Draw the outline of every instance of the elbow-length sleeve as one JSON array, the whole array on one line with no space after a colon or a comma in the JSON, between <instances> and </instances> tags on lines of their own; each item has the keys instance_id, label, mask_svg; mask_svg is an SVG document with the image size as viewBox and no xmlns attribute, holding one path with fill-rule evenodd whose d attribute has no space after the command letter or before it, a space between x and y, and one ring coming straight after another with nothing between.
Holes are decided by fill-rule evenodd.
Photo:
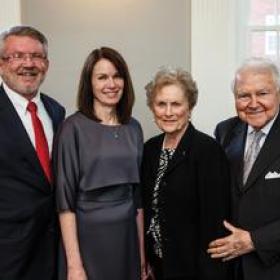
<instances>
[{"instance_id":1,"label":"elbow-length sleeve","mask_svg":"<svg viewBox=\"0 0 280 280\"><path fill-rule=\"evenodd\" d=\"M143 141L144 143L143 136L143 131L141 126L139 122L136 122L137 140L137 153L138 169L139 175L140 177L142 159L143 155ZM141 184L139 183L135 185L134 198L135 204L137 209L142 209L143 207L142 203L142 199Z\"/></svg>"},{"instance_id":2,"label":"elbow-length sleeve","mask_svg":"<svg viewBox=\"0 0 280 280\"><path fill-rule=\"evenodd\" d=\"M59 212L66 210L69 210L75 212L76 204L76 196L78 191L79 181L79 152L78 137L74 125L70 121L66 121L62 126L56 138L54 146L53 159L54 180L55 184L56 192L56 198L57 208Z\"/></svg>"}]
</instances>

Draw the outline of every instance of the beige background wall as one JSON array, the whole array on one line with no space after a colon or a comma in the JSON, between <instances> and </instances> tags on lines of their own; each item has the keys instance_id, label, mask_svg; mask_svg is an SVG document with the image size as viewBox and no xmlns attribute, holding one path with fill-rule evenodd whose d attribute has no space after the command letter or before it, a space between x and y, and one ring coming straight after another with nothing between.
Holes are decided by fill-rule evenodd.
<instances>
[{"instance_id":1,"label":"beige background wall","mask_svg":"<svg viewBox=\"0 0 280 280\"><path fill-rule=\"evenodd\" d=\"M82 0L21 0L21 16L22 24L32 25L43 31L49 37L50 63L49 75L42 88L52 96L56 98L67 107L68 114L72 113L75 109L76 92L80 71L85 58L92 49L104 45L114 47L122 53L130 68L136 92L136 102L134 110L134 114L141 122L144 129L146 138L154 134L156 130L150 113L146 106L144 87L159 66L164 65L180 66L190 71L190 45L191 5L190 0L178 0L174 1L166 0Z\"/></svg>"},{"instance_id":2,"label":"beige background wall","mask_svg":"<svg viewBox=\"0 0 280 280\"><path fill-rule=\"evenodd\" d=\"M0 0L0 32L4 31L12 26L17 25L21 23L21 13L20 4L19 0ZM0 82L2 82L1 77L0 78Z\"/></svg>"},{"instance_id":3,"label":"beige background wall","mask_svg":"<svg viewBox=\"0 0 280 280\"><path fill-rule=\"evenodd\" d=\"M237 50L238 43L245 40L240 35L240 30L237 31L238 24L242 21L241 10L238 6L241 1L245 2L248 0L193 0L191 13L192 17L191 32L191 63L192 73L198 83L199 89L199 93L198 104L193 113L193 118L196 126L203 131L212 134L217 123L236 114L234 107L234 100L230 85L231 85L235 70L240 63Z\"/></svg>"}]
</instances>

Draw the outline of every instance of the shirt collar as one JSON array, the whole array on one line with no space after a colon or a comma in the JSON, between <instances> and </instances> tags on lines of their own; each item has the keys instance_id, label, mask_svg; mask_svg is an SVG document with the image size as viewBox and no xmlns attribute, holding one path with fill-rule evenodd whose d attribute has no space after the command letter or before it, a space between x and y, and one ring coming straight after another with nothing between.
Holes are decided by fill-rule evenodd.
<instances>
[{"instance_id":1,"label":"shirt collar","mask_svg":"<svg viewBox=\"0 0 280 280\"><path fill-rule=\"evenodd\" d=\"M261 130L266 136L267 136L273 124L279 113L279 110L275 115L273 119L268 122ZM249 135L255 130L252 126L248 125L248 128L247 135Z\"/></svg>"},{"instance_id":2,"label":"shirt collar","mask_svg":"<svg viewBox=\"0 0 280 280\"><path fill-rule=\"evenodd\" d=\"M16 107L25 112L27 111L27 106L29 102L29 100L28 100L18 93L11 89L3 82L3 87L6 93L13 104ZM40 92L38 91L39 94L36 94L36 96L30 100L38 105L40 101Z\"/></svg>"}]
</instances>

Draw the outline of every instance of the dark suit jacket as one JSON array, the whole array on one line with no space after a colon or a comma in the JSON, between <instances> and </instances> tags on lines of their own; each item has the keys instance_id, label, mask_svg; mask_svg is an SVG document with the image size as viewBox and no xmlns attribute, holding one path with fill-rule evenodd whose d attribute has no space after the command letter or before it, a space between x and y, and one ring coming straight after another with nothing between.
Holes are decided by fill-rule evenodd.
<instances>
[{"instance_id":1,"label":"dark suit jacket","mask_svg":"<svg viewBox=\"0 0 280 280\"><path fill-rule=\"evenodd\" d=\"M268 179L265 178L269 172L275 172L280 173L280 114L279 114L272 127L250 173L245 187L242 183L243 173L243 158L245 142L247 131L247 125L238 118L233 118L225 121L219 124L216 129L216 135L217 139L223 146L230 162L233 181L232 188L233 209L234 223L244 229L250 231L256 249L257 250L240 258L243 268L244 276L245 280L276 280L280 279L280 178Z\"/></svg>"},{"instance_id":2,"label":"dark suit jacket","mask_svg":"<svg viewBox=\"0 0 280 280\"><path fill-rule=\"evenodd\" d=\"M163 268L165 277L193 277L199 280L228 280L227 267L219 261L211 259L206 252L209 242L225 234L222 222L229 214L229 175L227 162L225 154L215 140L197 130L190 124L179 144L160 183L160 222L163 239ZM142 168L142 180L146 233L149 226L152 213L151 207L153 190L158 169L160 154L164 137L164 133L151 139L145 143ZM147 235L147 251L149 256L152 249L150 239Z\"/></svg>"},{"instance_id":3,"label":"dark suit jacket","mask_svg":"<svg viewBox=\"0 0 280 280\"><path fill-rule=\"evenodd\" d=\"M0 86L0 197L0 280L31 280L35 279L46 280L56 279L54 278L56 259L56 247L57 231L55 227L55 210L53 192L53 188L49 183L42 169L35 150L25 129L16 111L5 92L2 86ZM53 128L55 132L59 124L63 119L66 111L55 101L46 95L42 95L42 100L47 111L53 122Z\"/></svg>"}]
</instances>

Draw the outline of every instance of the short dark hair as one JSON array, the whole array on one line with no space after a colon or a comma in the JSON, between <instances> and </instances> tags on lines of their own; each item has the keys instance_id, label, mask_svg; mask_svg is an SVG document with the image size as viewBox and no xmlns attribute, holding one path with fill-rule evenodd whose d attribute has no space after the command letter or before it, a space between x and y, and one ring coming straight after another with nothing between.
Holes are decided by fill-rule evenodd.
<instances>
[{"instance_id":1,"label":"short dark hair","mask_svg":"<svg viewBox=\"0 0 280 280\"><path fill-rule=\"evenodd\" d=\"M24 36L29 37L40 42L43 46L44 51L46 56L48 55L48 41L44 34L42 33L38 30L33 27L29 26L25 26L21 25L23 26L15 26L1 33L0 38L0 57L3 55L5 44L6 39L11 36Z\"/></svg>"},{"instance_id":2,"label":"short dark hair","mask_svg":"<svg viewBox=\"0 0 280 280\"><path fill-rule=\"evenodd\" d=\"M124 87L123 94L116 108L116 112L118 120L121 124L128 123L132 113L132 109L134 102L135 97L132 83L127 64L121 55L115 50L111 48L107 47L101 47L101 48L93 50L88 56L85 62L81 73L78 91L77 102L78 110L88 117L94 120L99 122L101 121L96 115L94 111L94 102L92 84L92 74L94 67L98 61L102 59L106 59L110 61L116 68L119 74L124 80Z\"/></svg>"}]
</instances>

